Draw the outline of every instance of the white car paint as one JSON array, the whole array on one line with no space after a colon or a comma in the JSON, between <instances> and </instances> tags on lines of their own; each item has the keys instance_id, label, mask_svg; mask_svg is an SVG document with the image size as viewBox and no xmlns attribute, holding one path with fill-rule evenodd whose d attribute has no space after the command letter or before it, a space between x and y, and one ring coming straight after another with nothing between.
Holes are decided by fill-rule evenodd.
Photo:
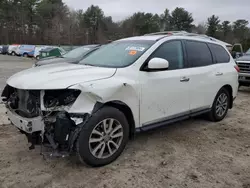
<instances>
[{"instance_id":1,"label":"white car paint","mask_svg":"<svg viewBox=\"0 0 250 188\"><path fill-rule=\"evenodd\" d=\"M15 54L18 54L18 49L20 45L10 45L8 48L8 53L11 54L13 53L11 52L15 52Z\"/></svg>"},{"instance_id":2,"label":"white car paint","mask_svg":"<svg viewBox=\"0 0 250 188\"><path fill-rule=\"evenodd\" d=\"M38 46L35 48L34 57L37 58L35 57L39 56L41 50L46 48L49 46Z\"/></svg>"},{"instance_id":3,"label":"white car paint","mask_svg":"<svg viewBox=\"0 0 250 188\"><path fill-rule=\"evenodd\" d=\"M171 36L167 37L159 36L144 36L127 38L121 40L158 40L139 58L130 66L122 68L112 68L92 67L81 65L50 65L32 68L16 74L7 80L8 85L21 89L36 90L60 89L65 88L78 89L82 91L80 95L76 100L73 105L65 109L63 109L71 113L91 113L96 102L106 103L110 101L121 101L127 105L131 110L133 114L136 128L141 127L157 120L192 110L196 110L202 108L208 108L212 106L212 102L219 89L224 85L229 84L233 90L233 97L236 97L238 88L237 78L238 74L234 68L235 63L231 57L230 63L213 65L206 67L180 69L164 72L141 72L140 68L147 58L163 43L169 40L176 39L188 39L209 42L205 39L183 36ZM189 77L191 82L179 82L184 77ZM224 75L221 77L215 77L217 72L223 71ZM216 42L209 41L211 44Z\"/></svg>"},{"instance_id":4,"label":"white car paint","mask_svg":"<svg viewBox=\"0 0 250 188\"><path fill-rule=\"evenodd\" d=\"M93 80L104 79L113 76L116 70L115 68L108 68L94 67L82 65L74 64L63 63L59 66L55 64L43 66L27 69L18 73L14 75L8 79L7 84L19 89L25 89L29 90L34 89L63 89L75 84L80 83L88 82Z\"/></svg>"}]
</instances>

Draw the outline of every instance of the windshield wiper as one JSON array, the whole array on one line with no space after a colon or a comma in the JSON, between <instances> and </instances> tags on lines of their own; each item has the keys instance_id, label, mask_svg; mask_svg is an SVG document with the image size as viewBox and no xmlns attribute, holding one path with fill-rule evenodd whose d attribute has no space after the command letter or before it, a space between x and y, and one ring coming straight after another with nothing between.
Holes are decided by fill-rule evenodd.
<instances>
[{"instance_id":1,"label":"windshield wiper","mask_svg":"<svg viewBox=\"0 0 250 188\"><path fill-rule=\"evenodd\" d=\"M57 58L64 58L64 56L60 55L58 56L55 57Z\"/></svg>"},{"instance_id":2,"label":"windshield wiper","mask_svg":"<svg viewBox=\"0 0 250 188\"><path fill-rule=\"evenodd\" d=\"M82 65L85 65L90 66L94 66L94 65L86 63Z\"/></svg>"}]
</instances>

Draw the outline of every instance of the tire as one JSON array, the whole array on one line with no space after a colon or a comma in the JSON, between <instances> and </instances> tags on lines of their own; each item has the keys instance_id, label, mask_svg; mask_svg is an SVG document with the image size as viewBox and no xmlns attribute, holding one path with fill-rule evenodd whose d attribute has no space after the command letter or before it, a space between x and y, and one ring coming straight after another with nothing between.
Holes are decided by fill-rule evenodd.
<instances>
[{"instance_id":1,"label":"tire","mask_svg":"<svg viewBox=\"0 0 250 188\"><path fill-rule=\"evenodd\" d=\"M29 54L25 53L24 52L23 57L27 58L29 56L27 55Z\"/></svg>"},{"instance_id":2,"label":"tire","mask_svg":"<svg viewBox=\"0 0 250 188\"><path fill-rule=\"evenodd\" d=\"M16 55L15 52L12 52L11 55L14 56Z\"/></svg>"},{"instance_id":3,"label":"tire","mask_svg":"<svg viewBox=\"0 0 250 188\"><path fill-rule=\"evenodd\" d=\"M124 149L128 141L129 137L129 125L125 116L122 112L117 109L112 107L107 106L102 108L90 117L88 121L83 127L80 133L76 143L77 155L81 162L93 167L98 167L103 166L109 164L114 161L120 156ZM106 120L107 124L110 124L112 118L113 119L113 123L108 129L113 127L110 132L108 130L106 131L103 130L103 124L99 122ZM99 139L97 140L104 139L101 141L90 143L93 137ZM111 137L117 135L115 136L122 134L123 132L123 137L111 138ZM102 157L95 156L97 155L101 155L101 151L104 147L104 151ZM110 133L106 136L102 136L98 133L104 133L101 135L105 135L105 131ZM95 155L94 153L95 149L101 145L97 151ZM115 143L120 147L115 148L113 143ZM113 131L117 128L115 127L121 127L117 131ZM92 132L95 130L98 134ZM106 153L107 156L103 155ZM114 150L110 152L113 148ZM108 137L110 137L110 141ZM115 132L120 131L117 133Z\"/></svg>"},{"instance_id":4,"label":"tire","mask_svg":"<svg viewBox=\"0 0 250 188\"><path fill-rule=\"evenodd\" d=\"M221 88L217 94L214 100L211 110L208 115L209 120L215 122L217 122L223 120L227 114L229 108L230 102L230 96L228 90L225 88ZM226 102L220 105L218 100L223 101L219 99L223 99L223 95L224 96L226 97L225 101ZM218 106L222 106L221 107L223 110L223 114L222 111L220 111L218 113ZM225 107L222 107L223 106ZM222 113L219 113L220 112Z\"/></svg>"},{"instance_id":5,"label":"tire","mask_svg":"<svg viewBox=\"0 0 250 188\"><path fill-rule=\"evenodd\" d=\"M39 55L35 57L37 58L35 59L39 60L40 59Z\"/></svg>"}]
</instances>

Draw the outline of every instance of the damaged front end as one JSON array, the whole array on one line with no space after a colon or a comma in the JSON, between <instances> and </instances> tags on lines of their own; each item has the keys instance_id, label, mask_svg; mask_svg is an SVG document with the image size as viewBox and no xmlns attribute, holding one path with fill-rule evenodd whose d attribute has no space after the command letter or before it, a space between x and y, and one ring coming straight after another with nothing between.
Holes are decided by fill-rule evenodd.
<instances>
[{"instance_id":1,"label":"damaged front end","mask_svg":"<svg viewBox=\"0 0 250 188\"><path fill-rule=\"evenodd\" d=\"M41 152L43 155L48 154L51 156L60 156L62 157L70 154L75 148L75 142L82 127L88 119L89 115L88 113L80 114L74 113L70 113L69 110L80 94L81 90L71 89L45 90L25 90L14 88L8 85L7 84L2 94L2 99L7 109L6 113L11 123L17 127L21 132L27 136L28 142L32 144L28 149L34 149L36 144L41 146ZM42 148L50 148L49 152L44 152Z\"/></svg>"}]
</instances>

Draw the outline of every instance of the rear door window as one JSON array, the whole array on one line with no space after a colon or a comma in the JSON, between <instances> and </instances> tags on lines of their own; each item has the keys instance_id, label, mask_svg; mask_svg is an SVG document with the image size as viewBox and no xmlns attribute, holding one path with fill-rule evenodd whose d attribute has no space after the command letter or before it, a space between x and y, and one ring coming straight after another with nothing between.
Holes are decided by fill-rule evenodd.
<instances>
[{"instance_id":1,"label":"rear door window","mask_svg":"<svg viewBox=\"0 0 250 188\"><path fill-rule=\"evenodd\" d=\"M212 53L215 58L216 63L228 63L230 61L230 57L226 50L221 46L216 44L209 43L208 45Z\"/></svg>"},{"instance_id":2,"label":"rear door window","mask_svg":"<svg viewBox=\"0 0 250 188\"><path fill-rule=\"evenodd\" d=\"M186 41L186 48L188 61L190 66L193 67L199 67L211 65L213 64L213 60L212 55L208 46L206 43L197 41Z\"/></svg>"}]
</instances>

